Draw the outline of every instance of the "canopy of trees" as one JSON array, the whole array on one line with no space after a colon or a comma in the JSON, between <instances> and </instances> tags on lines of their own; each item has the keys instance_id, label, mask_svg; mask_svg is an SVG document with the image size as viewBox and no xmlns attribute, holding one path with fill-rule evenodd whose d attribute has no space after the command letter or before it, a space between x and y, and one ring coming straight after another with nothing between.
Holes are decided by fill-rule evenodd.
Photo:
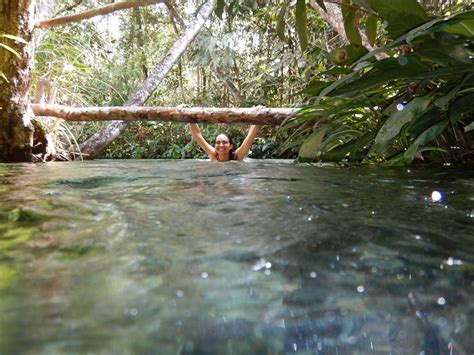
<instances>
[{"instance_id":1,"label":"canopy of trees","mask_svg":"<svg viewBox=\"0 0 474 355\"><path fill-rule=\"evenodd\" d=\"M212 13L182 54L140 105L154 106L227 107L303 107L299 115L286 121L278 131L268 126L252 150L255 157L297 157L305 161L379 162L392 165L409 164L422 153L427 162L468 162L473 160L473 115L471 101L474 95L473 52L474 18L471 1L407 0L261 1L216 0ZM34 103L49 103L80 107L125 105L160 65L180 38L184 36L204 6L211 3L204 1L122 1L114 4L100 0L78 1L40 2L33 42L36 51L33 74L33 90L37 93ZM134 122L101 153L100 157L133 158L179 158L200 155L184 124L159 122ZM79 153L78 147L106 124L101 122L68 124L60 120L37 117L34 124L47 132L33 153L41 160L68 153ZM220 126L205 124L202 131L211 141ZM77 14L88 14L89 18L78 22L62 20L42 21L60 17L86 18ZM238 142L246 132L240 126L230 126ZM2 85L9 79L5 72ZM91 13L108 15L91 17Z\"/></svg>"}]
</instances>

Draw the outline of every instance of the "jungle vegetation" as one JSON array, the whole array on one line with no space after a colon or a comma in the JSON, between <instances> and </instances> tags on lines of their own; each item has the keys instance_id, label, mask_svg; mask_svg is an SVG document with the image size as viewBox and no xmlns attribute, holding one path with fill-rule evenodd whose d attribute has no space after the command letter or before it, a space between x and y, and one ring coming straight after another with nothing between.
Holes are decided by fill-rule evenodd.
<instances>
[{"instance_id":1,"label":"jungle vegetation","mask_svg":"<svg viewBox=\"0 0 474 355\"><path fill-rule=\"evenodd\" d=\"M210 18L183 55L146 102L149 106L176 106L249 107L261 105L268 107L302 107L300 114L286 121L282 127L265 127L253 147L250 157L265 158L297 158L301 161L364 162L397 165L409 164L416 158L435 163L470 163L474 157L473 117L474 81L473 51L474 13L470 0L336 0L326 1L218 0ZM88 20L36 31L34 35L35 53L33 88L42 95L42 100L72 106L122 106L161 60L205 2L174 0L150 6L135 8ZM99 156L106 158L172 158L205 157L191 138L186 125L160 122L134 122ZM37 124L46 129L48 138L64 145L57 151L79 153L78 147L105 124L101 123L66 124L56 119L42 119ZM44 0L38 3L38 17L49 18L73 14L111 3L103 0L62 0L53 2ZM209 141L221 130L230 130L238 144L245 134L245 127L237 126L226 127L206 124L201 129Z\"/></svg>"}]
</instances>

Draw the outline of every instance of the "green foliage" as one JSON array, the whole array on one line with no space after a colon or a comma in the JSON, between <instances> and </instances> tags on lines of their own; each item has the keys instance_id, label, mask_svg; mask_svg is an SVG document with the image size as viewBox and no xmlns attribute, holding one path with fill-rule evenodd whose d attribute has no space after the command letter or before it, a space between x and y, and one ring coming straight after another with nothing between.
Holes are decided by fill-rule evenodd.
<instances>
[{"instance_id":1,"label":"green foliage","mask_svg":"<svg viewBox=\"0 0 474 355\"><path fill-rule=\"evenodd\" d=\"M208 159L207 155L196 143L193 139L186 124L182 124L155 122L134 122L127 129L103 154L103 158L126 159L154 159L158 158L165 159L176 159L195 158ZM278 148L283 142L285 137L274 137L274 131L268 128L262 130L252 147L248 157L253 158L295 158L295 151L290 151L282 155L277 152ZM203 124L201 128L201 132L207 141L212 144L219 133L226 132L231 136L235 147L239 146L245 138L246 131L238 126Z\"/></svg>"},{"instance_id":2,"label":"green foliage","mask_svg":"<svg viewBox=\"0 0 474 355\"><path fill-rule=\"evenodd\" d=\"M370 7L380 15L382 19L388 22L387 31L391 38L395 38L420 25L428 20L428 17L425 11L416 0L393 0L389 1L383 0L368 0Z\"/></svg>"},{"instance_id":3,"label":"green foliage","mask_svg":"<svg viewBox=\"0 0 474 355\"><path fill-rule=\"evenodd\" d=\"M358 19L356 10L352 7L341 6L342 13L346 35L350 43L357 46L362 46L362 41L361 36L358 30ZM349 4L350 0L343 0L343 3Z\"/></svg>"},{"instance_id":4,"label":"green foliage","mask_svg":"<svg viewBox=\"0 0 474 355\"><path fill-rule=\"evenodd\" d=\"M288 41L285 35L285 19L287 8L287 4L285 1L281 7L280 11L277 18L277 23L276 30L279 37L283 42L284 42Z\"/></svg>"},{"instance_id":5,"label":"green foliage","mask_svg":"<svg viewBox=\"0 0 474 355\"><path fill-rule=\"evenodd\" d=\"M305 91L309 104L296 118L288 122L288 129L293 131L297 127L298 133L288 141L286 146L301 145L299 156L304 160L367 162L383 162L387 165L411 164L417 152L428 152L428 157L435 162L452 161L465 162L473 159L472 151L473 138L469 134L474 118L472 106L474 82L474 47L471 28L474 17L473 10L420 23L417 28L405 28L403 34L393 41L388 41L386 46L364 55L353 63L350 71L334 79L331 71L324 73L310 83ZM416 3L397 1L398 12L406 11L418 18L427 20L426 14ZM390 22L390 15L394 10L395 2L368 1L371 7ZM385 52L389 57L376 61L375 55ZM331 80L320 80L324 77Z\"/></svg>"},{"instance_id":6,"label":"green foliage","mask_svg":"<svg viewBox=\"0 0 474 355\"><path fill-rule=\"evenodd\" d=\"M296 30L300 41L301 51L305 51L308 45L307 32L307 27L306 4L306 0L296 0L296 9L295 13L296 19Z\"/></svg>"},{"instance_id":7,"label":"green foliage","mask_svg":"<svg viewBox=\"0 0 474 355\"><path fill-rule=\"evenodd\" d=\"M257 157L291 157L299 151L301 158L313 160L392 161L406 162L415 150L430 149L434 156L451 161L468 148L472 126L472 114L467 97L472 94L472 50L473 21L471 12L449 15L467 7L468 1L457 1L448 4L436 1L394 0L344 0L343 12L344 22L351 44L344 43L305 1L254 0L250 1L218 0L215 15L207 29L201 32L176 67L163 82L146 104L160 106L174 106L180 104L223 107L263 105L271 108L305 104L300 116L288 122L275 138L270 128L260 135L251 150ZM47 31L37 52L36 80L40 77L50 78L57 91L57 103L79 106L107 106L123 104L163 57L178 35L170 22L163 6L152 6L109 15L120 23L115 32L93 21L86 21ZM127 158L158 158L206 157L192 140L185 124L136 122L105 153L104 157ZM232 81L246 99L240 103L215 73L213 68L219 68L226 78ZM74 124L73 131L82 142L102 124ZM189 1L174 1L176 9L187 24L191 19ZM220 126L203 125L202 130L208 140L212 142ZM370 44L382 47L369 52L360 44L363 28ZM231 127L238 142L246 133L243 127ZM66 14L70 11L65 1L58 1L58 9ZM450 146L461 146L455 153L450 151ZM381 61L375 57L381 54L388 56ZM405 105L398 115L397 104ZM429 99L426 107L418 103ZM318 4L324 9L324 1L318 0ZM394 132L383 136L384 130ZM77 4L81 9L88 4Z\"/></svg>"},{"instance_id":8,"label":"green foliage","mask_svg":"<svg viewBox=\"0 0 474 355\"><path fill-rule=\"evenodd\" d=\"M367 18L365 30L369 44L373 46L374 45L376 40L377 30L378 20L376 16L372 15L371 15Z\"/></svg>"}]
</instances>

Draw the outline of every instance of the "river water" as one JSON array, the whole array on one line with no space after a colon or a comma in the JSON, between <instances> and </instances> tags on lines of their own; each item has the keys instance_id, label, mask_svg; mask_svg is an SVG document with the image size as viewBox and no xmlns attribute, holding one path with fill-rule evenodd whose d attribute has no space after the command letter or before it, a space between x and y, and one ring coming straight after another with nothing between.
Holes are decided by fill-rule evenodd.
<instances>
[{"instance_id":1,"label":"river water","mask_svg":"<svg viewBox=\"0 0 474 355\"><path fill-rule=\"evenodd\" d=\"M164 161L101 160L88 162L0 165L0 354L106 353L123 354L468 354L474 353L474 169L413 167L396 169L367 167L348 168L296 165L288 161L214 162L192 160Z\"/></svg>"}]
</instances>

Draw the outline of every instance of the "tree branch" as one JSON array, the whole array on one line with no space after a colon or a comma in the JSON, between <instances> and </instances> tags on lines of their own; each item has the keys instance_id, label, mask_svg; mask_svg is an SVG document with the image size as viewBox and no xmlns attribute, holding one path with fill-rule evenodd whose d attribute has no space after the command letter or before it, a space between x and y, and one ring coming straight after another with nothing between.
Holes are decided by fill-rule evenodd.
<instances>
[{"instance_id":1,"label":"tree branch","mask_svg":"<svg viewBox=\"0 0 474 355\"><path fill-rule=\"evenodd\" d=\"M119 119L123 121L154 121L185 122L200 123L204 122L213 123L231 123L279 125L285 119L297 113L298 108L267 108L263 107L243 108L220 108L200 107L190 108L168 107L130 107L125 106L113 107L99 107L77 108L58 105L40 104L32 104L31 107L36 116L49 116L61 118L67 121L106 121Z\"/></svg>"},{"instance_id":2,"label":"tree branch","mask_svg":"<svg viewBox=\"0 0 474 355\"><path fill-rule=\"evenodd\" d=\"M120 10L139 7L152 5L165 2L162 0L136 0L134 1L123 1L111 4L101 7L90 10L85 11L77 14L45 20L37 21L33 27L36 28L44 29L80 21L94 17L101 16L115 12Z\"/></svg>"}]
</instances>

